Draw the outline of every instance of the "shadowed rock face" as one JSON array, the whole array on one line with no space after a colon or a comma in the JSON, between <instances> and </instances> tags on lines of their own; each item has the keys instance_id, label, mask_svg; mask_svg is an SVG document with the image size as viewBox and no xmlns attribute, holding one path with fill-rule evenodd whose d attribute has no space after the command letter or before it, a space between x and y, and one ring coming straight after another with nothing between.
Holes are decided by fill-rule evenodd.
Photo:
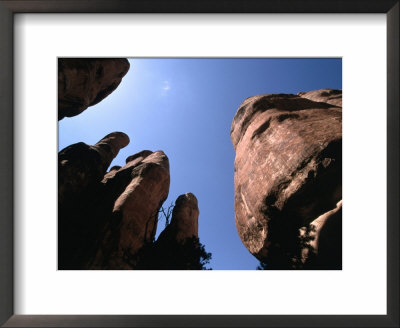
<instances>
[{"instance_id":1,"label":"shadowed rock face","mask_svg":"<svg viewBox=\"0 0 400 328\"><path fill-rule=\"evenodd\" d=\"M283 269L291 267L293 258L299 253L299 228L307 226L319 216L335 208L337 202L341 200L342 141L342 108L321 100L339 102L337 96L342 92L335 90L320 90L298 95L279 94L261 95L246 99L237 111L232 124L231 137L236 152L234 177L235 183L235 217L237 229L244 244L252 254L262 261L268 261L270 266ZM319 101L309 100L312 96ZM341 240L341 235L336 237Z\"/></svg>"},{"instance_id":2,"label":"shadowed rock face","mask_svg":"<svg viewBox=\"0 0 400 328\"><path fill-rule=\"evenodd\" d=\"M309 242L310 248L306 248L302 250L302 258L306 269L341 269L342 245L342 239L337 237L342 235L342 201L340 201L334 209L323 214L312 222L310 225L313 229L310 235L312 238Z\"/></svg>"},{"instance_id":3,"label":"shadowed rock face","mask_svg":"<svg viewBox=\"0 0 400 328\"><path fill-rule=\"evenodd\" d=\"M67 147L59 152L58 161L58 230L59 252L59 268L72 269L81 268L81 263L85 260L88 255L90 242L93 241L94 236L98 231L100 224L96 223L97 218L93 215L91 207L99 195L100 191L99 184L112 160L118 153L120 149L124 147L129 143L129 139L127 135L121 132L113 132L102 139L95 145L91 146L81 142Z\"/></svg>"},{"instance_id":4,"label":"shadowed rock face","mask_svg":"<svg viewBox=\"0 0 400 328\"><path fill-rule=\"evenodd\" d=\"M113 92L119 85L124 75L128 72L130 65L127 59L119 58L110 59L60 58L58 61L58 119L60 120L66 117L72 117L78 115L89 107L98 103Z\"/></svg>"}]
</instances>

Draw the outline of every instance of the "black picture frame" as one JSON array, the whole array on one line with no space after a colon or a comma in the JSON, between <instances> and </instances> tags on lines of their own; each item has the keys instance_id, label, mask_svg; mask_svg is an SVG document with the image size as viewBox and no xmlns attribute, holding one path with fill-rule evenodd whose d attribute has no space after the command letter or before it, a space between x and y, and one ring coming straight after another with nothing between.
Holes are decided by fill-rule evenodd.
<instances>
[{"instance_id":1,"label":"black picture frame","mask_svg":"<svg viewBox=\"0 0 400 328\"><path fill-rule=\"evenodd\" d=\"M0 62L1 66L0 81L0 150L0 249L0 323L6 327L192 327L399 327L399 138L399 0L210 0L58 0L0 0ZM236 316L220 315L205 316L169 315L140 315L96 316L82 315L14 315L13 304L13 205L13 177L15 173L13 166L13 19L15 13L384 13L387 17L387 315L240 315Z\"/></svg>"}]
</instances>

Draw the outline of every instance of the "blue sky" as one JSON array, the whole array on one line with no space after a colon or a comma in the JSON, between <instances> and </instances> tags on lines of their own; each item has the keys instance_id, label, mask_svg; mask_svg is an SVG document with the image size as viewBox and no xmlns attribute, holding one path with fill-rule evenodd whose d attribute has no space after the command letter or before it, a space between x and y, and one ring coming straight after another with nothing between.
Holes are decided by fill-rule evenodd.
<instances>
[{"instance_id":1,"label":"blue sky","mask_svg":"<svg viewBox=\"0 0 400 328\"><path fill-rule=\"evenodd\" d=\"M162 150L169 156L171 181L169 196L165 203L166 207L181 194L192 191L199 201L199 236L207 251L212 253L212 259L209 266L215 270L222 269L237 270L256 269L258 262L242 244L236 230L234 216L234 192L233 177L234 151L230 138L231 123L238 108L244 99L251 96L268 93L295 93L324 88L342 89L342 59L296 59L250 58L246 59L200 58L186 59L182 58L138 59L129 59L131 67L118 88L110 95L98 104L89 108L81 114L72 118L65 118L59 122L59 150L78 141L93 144L109 133L115 131L122 131L129 135L131 143L122 150L111 165L124 165L126 157L145 149L154 151ZM160 222L157 236L164 227L164 222Z\"/></svg>"}]
</instances>

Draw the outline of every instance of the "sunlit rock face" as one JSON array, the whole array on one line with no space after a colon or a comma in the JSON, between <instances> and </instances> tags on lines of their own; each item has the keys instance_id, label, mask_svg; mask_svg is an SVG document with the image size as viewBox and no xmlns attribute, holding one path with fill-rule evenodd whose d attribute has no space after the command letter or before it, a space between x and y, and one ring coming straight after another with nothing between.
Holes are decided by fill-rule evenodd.
<instances>
[{"instance_id":1,"label":"sunlit rock face","mask_svg":"<svg viewBox=\"0 0 400 328\"><path fill-rule=\"evenodd\" d=\"M89 107L98 103L113 92L118 86L129 69L130 65L127 59L123 58L101 58L97 59L89 58L59 58L58 63L58 119L60 120L66 117L72 117L78 115Z\"/></svg>"},{"instance_id":2,"label":"sunlit rock face","mask_svg":"<svg viewBox=\"0 0 400 328\"><path fill-rule=\"evenodd\" d=\"M234 169L235 199L235 215L236 225L240 238L249 251L260 260L269 263L269 268L290 269L297 262L301 262L301 245L299 229L307 226L321 215L335 208L342 196L342 108L329 102L341 103L340 91L324 89L295 95L287 94L267 94L247 98L239 108L233 120L231 131L231 137L236 153ZM341 241L341 233L336 238ZM318 101L307 99L313 97Z\"/></svg>"}]
</instances>

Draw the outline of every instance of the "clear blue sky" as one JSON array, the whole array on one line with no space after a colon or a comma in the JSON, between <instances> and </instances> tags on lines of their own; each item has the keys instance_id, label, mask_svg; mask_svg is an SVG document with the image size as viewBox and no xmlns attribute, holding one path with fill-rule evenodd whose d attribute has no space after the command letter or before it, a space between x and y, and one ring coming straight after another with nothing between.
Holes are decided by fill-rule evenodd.
<instances>
[{"instance_id":1,"label":"clear blue sky","mask_svg":"<svg viewBox=\"0 0 400 328\"><path fill-rule=\"evenodd\" d=\"M59 122L59 150L78 141L93 144L109 133L115 131L122 131L129 135L131 142L126 148L122 149L111 165L124 165L126 157L145 149L154 151L162 150L169 156L171 181L169 196L165 205L175 201L180 194L191 192L195 194L199 202L199 236L207 251L213 253L209 268L234 270L249 269L254 270L259 263L242 244L236 230L234 216L234 192L233 177L234 151L230 138L231 122L238 108L244 99L251 96L268 93L295 93L324 88L342 89L342 59L232 59L209 58L177 59L159 59L130 59L131 68L117 89L100 103L72 118L65 118ZM164 222L160 222L157 236L164 227Z\"/></svg>"}]
</instances>

